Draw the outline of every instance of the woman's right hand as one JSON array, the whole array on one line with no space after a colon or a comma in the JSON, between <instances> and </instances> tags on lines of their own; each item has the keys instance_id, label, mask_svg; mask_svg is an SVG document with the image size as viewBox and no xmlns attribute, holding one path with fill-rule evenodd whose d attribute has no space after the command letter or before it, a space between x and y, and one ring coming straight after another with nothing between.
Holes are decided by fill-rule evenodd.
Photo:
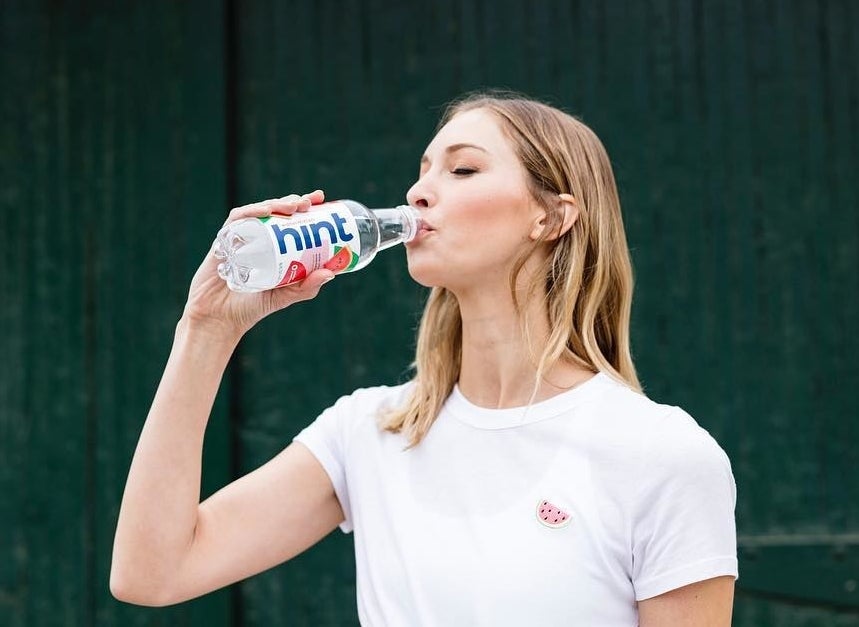
<instances>
[{"instance_id":1,"label":"woman's right hand","mask_svg":"<svg viewBox=\"0 0 859 627\"><path fill-rule=\"evenodd\" d=\"M328 269L315 270L299 283L258 293L241 293L231 291L217 273L217 267L220 262L210 250L192 280L183 316L189 325L199 326L224 334L236 341L261 319L296 302L311 299L317 295L321 286L336 275ZM233 209L224 224L250 217L265 217L274 213L285 215L307 211L313 205L324 203L324 194L320 189L302 196L292 194L285 197L247 205Z\"/></svg>"}]
</instances>

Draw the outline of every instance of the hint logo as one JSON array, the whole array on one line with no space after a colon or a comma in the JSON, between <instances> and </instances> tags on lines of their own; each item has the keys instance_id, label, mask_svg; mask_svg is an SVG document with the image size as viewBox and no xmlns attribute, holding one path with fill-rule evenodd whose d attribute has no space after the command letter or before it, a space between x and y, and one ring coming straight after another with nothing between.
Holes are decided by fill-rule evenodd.
<instances>
[{"instance_id":1,"label":"hint logo","mask_svg":"<svg viewBox=\"0 0 859 627\"><path fill-rule=\"evenodd\" d=\"M347 242L353 239L354 235L347 232L344 227L347 223L346 219L342 217L336 212L331 212L331 217L333 221L321 220L309 225L301 225L296 228L290 227L282 228L277 224L271 224L281 254L286 254L288 249L287 238L291 238L295 252L322 246L321 230L327 230L331 244L339 242Z\"/></svg>"}]
</instances>

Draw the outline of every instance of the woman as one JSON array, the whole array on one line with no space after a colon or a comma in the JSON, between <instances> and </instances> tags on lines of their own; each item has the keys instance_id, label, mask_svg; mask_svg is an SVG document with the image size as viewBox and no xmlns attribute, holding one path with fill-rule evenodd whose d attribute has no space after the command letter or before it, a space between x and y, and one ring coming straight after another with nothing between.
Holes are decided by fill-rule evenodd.
<instances>
[{"instance_id":1,"label":"woman","mask_svg":"<svg viewBox=\"0 0 859 627\"><path fill-rule=\"evenodd\" d=\"M728 459L718 444L681 409L655 403L642 394L628 349L632 275L614 179L604 147L589 128L561 111L527 99L475 94L451 106L421 160L420 176L408 193L408 202L421 211L426 227L407 247L410 275L432 289L419 330L414 379L405 385L358 390L327 409L274 459L199 504L202 437L223 369L241 336L264 316L315 295L333 273L316 270L300 285L254 295L230 293L215 272L217 261L209 255L196 274L167 365L132 463L115 538L110 590L119 599L147 605L171 604L197 596L289 560L339 526L355 533L359 616L365 625L591 625L608 626L729 625L737 567L734 523L735 487ZM324 197L320 191L236 208L228 220L308 210Z\"/></svg>"}]
</instances>

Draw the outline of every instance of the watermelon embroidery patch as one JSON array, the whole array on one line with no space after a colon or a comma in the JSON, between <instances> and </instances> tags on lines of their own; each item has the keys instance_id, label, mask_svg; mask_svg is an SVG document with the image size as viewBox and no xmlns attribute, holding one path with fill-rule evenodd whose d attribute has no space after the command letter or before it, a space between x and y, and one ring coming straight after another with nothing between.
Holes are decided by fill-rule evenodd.
<instances>
[{"instance_id":1,"label":"watermelon embroidery patch","mask_svg":"<svg viewBox=\"0 0 859 627\"><path fill-rule=\"evenodd\" d=\"M544 525L550 528L560 528L569 524L571 517L568 513L546 500L543 500L538 503L536 510L537 519Z\"/></svg>"}]
</instances>

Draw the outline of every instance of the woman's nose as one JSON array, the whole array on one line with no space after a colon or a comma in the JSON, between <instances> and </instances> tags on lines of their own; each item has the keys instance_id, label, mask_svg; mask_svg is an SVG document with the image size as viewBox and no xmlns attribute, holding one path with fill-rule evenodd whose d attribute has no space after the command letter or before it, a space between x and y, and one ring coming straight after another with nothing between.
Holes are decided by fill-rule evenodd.
<instances>
[{"instance_id":1,"label":"woman's nose","mask_svg":"<svg viewBox=\"0 0 859 627\"><path fill-rule=\"evenodd\" d=\"M434 197L423 181L419 179L419 180L415 182L407 192L407 200L410 206L421 208L428 208L434 203Z\"/></svg>"}]
</instances>

